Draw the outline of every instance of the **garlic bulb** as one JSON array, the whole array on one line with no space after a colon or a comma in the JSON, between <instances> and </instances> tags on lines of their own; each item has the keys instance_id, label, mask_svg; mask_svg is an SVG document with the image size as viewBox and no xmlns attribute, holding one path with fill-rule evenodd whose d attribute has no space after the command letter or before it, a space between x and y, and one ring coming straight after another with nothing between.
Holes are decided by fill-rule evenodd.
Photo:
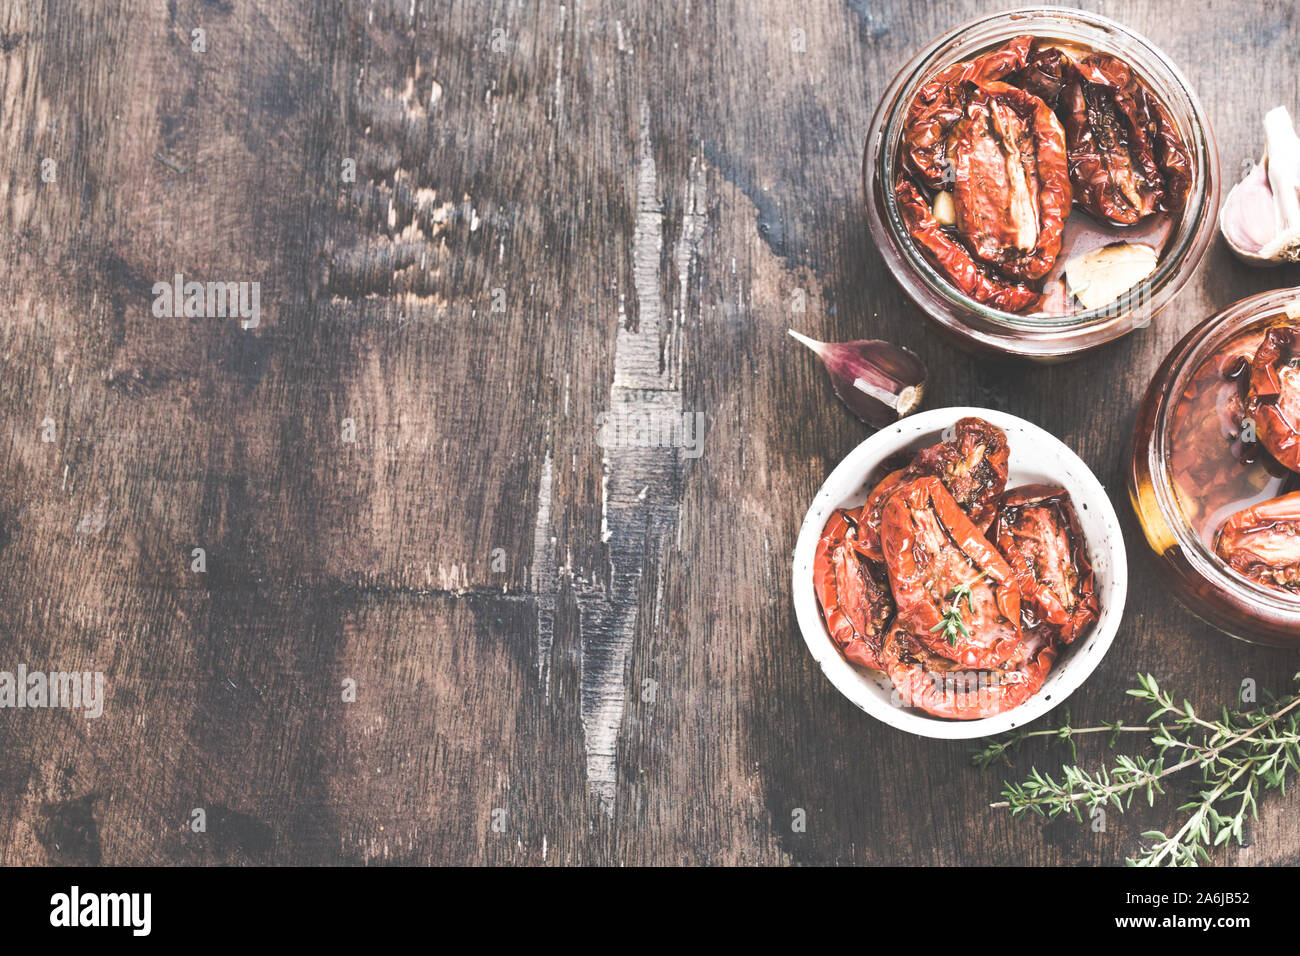
<instances>
[{"instance_id":1,"label":"garlic bulb","mask_svg":"<svg viewBox=\"0 0 1300 956\"><path fill-rule=\"evenodd\" d=\"M1264 121L1266 143L1264 156L1248 175L1229 192L1220 213L1220 228L1230 248L1243 260L1254 265L1275 265L1284 261L1300 261L1300 141L1287 108L1279 106L1266 114Z\"/></svg>"}]
</instances>

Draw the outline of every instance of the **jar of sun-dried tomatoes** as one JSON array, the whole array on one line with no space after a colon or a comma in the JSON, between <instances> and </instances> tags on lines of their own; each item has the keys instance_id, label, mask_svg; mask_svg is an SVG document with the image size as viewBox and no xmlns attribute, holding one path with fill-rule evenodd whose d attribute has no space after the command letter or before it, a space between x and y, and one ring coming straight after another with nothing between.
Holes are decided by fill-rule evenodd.
<instances>
[{"instance_id":1,"label":"jar of sun-dried tomatoes","mask_svg":"<svg viewBox=\"0 0 1300 956\"><path fill-rule=\"evenodd\" d=\"M1047 362L1062 361L1147 325L1194 273L1213 235L1219 197L1220 175L1215 141L1203 108L1180 71L1145 38L1103 17L1080 10L1037 8L994 14L961 25L925 47L897 73L878 106L864 153L864 194L873 240L907 294L948 334L973 351ZM964 232L961 198L939 212L944 189L959 197L961 169L957 117L974 119L967 105L946 101L946 131L916 135L914 109L944 70L1025 41L1028 35L1035 56L1045 52L1057 58L1075 86L1056 89L1052 109L1068 152L1072 190L1056 189L1075 201L1056 213L1059 250L1043 267L1008 276L988 267L981 245ZM1133 103L1118 96L1109 106L1089 92L1102 89L1083 80L1089 63L1119 64L1146 111L1157 111L1176 142L1181 139L1181 169L1172 202L1132 205L1132 222L1109 216L1087 186L1110 164L1099 155L1090 169L1080 163L1081 144L1125 142L1126 134L1115 124L1128 118L1113 104ZM913 149L919 138L941 157L948 180L919 177ZM1008 301L972 288L991 274L995 282L1019 283L1013 312L987 303ZM1023 90L1035 89L1023 71L984 71L1002 83L984 86L1006 91L1006 84L1019 84L1015 94L1024 103ZM965 265L965 286L959 268L945 264L937 243L977 256ZM1120 273L1144 275L1110 301L1101 301ZM918 235L912 209L928 216L933 201L932 244ZM982 214L1000 217L998 196L982 196ZM1146 157L1163 160L1168 150L1154 133ZM902 194L901 179L916 179L915 204ZM1026 194L1046 203L1049 179ZM1027 217L1040 236L1050 218ZM966 152L987 163L990 150ZM1018 172L1009 163L1007 178L1016 187ZM1019 242L1014 222L1002 231ZM1121 247L1125 262L1106 258ZM1125 187L1119 178L1108 186L1121 193ZM1091 122L1103 127L1088 136ZM1001 208L1016 207L1012 197Z\"/></svg>"},{"instance_id":2,"label":"jar of sun-dried tomatoes","mask_svg":"<svg viewBox=\"0 0 1300 956\"><path fill-rule=\"evenodd\" d=\"M1160 366L1139 411L1127 475L1133 508L1162 571L1181 601L1198 616L1228 634L1253 643L1300 648L1300 503L1294 494L1300 487L1300 456L1282 454L1292 467L1270 454L1259 434L1261 409L1253 404L1251 391L1258 364L1253 360L1271 328L1300 327L1300 287L1262 293L1237 302L1189 332ZM1234 525L1260 537L1254 545L1224 538Z\"/></svg>"}]
</instances>

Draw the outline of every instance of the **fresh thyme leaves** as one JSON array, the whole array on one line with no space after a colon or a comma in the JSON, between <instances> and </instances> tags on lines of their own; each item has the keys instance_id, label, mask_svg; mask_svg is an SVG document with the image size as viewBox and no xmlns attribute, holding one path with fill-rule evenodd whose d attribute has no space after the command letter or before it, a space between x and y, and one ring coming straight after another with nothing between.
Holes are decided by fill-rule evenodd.
<instances>
[{"instance_id":1,"label":"fresh thyme leaves","mask_svg":"<svg viewBox=\"0 0 1300 956\"><path fill-rule=\"evenodd\" d=\"M1071 728L1068 713L1063 727L1040 731L1019 731L999 738L972 756L975 765L987 768L1030 737L1048 737L1069 743L1076 760L1075 741L1079 735L1109 732L1111 747L1126 733L1146 732L1156 751L1154 756L1116 756L1113 766L1091 773L1074 764L1061 767L1060 780L1033 767L1021 783L1004 783L1003 800L990 805L997 809L1010 809L1013 817L1032 812L1050 819L1067 812L1082 822L1083 810L1128 809L1136 795L1153 805L1167 778L1187 769L1199 768L1202 781L1194 797L1177 808L1188 817L1172 835L1153 830L1142 833L1143 844L1127 864L1137 866L1194 866L1210 860L1209 851L1234 839L1242 846L1246 814L1255 820L1260 793L1274 789L1284 792L1288 774L1300 772L1300 694L1267 701L1265 706L1254 710L1229 712L1226 708L1213 720L1198 715L1189 701L1176 702L1151 675L1138 675L1138 687L1126 693L1155 707L1142 726L1128 726L1118 721L1097 727ZM1300 672L1292 680L1300 683Z\"/></svg>"},{"instance_id":2,"label":"fresh thyme leaves","mask_svg":"<svg viewBox=\"0 0 1300 956\"><path fill-rule=\"evenodd\" d=\"M930 629L930 633L942 631L951 646L956 646L958 636L970 639L970 634L963 620L960 609L960 603L964 598L970 611L974 613L972 587L989 573L986 569L967 582L957 585L948 593L949 607L943 612L940 622Z\"/></svg>"},{"instance_id":3,"label":"fresh thyme leaves","mask_svg":"<svg viewBox=\"0 0 1300 956\"><path fill-rule=\"evenodd\" d=\"M973 613L973 609L972 589L973 585L988 575L988 571L984 570L970 580L954 587L950 595L950 599L955 607L965 598L968 607Z\"/></svg>"},{"instance_id":4,"label":"fresh thyme leaves","mask_svg":"<svg viewBox=\"0 0 1300 956\"><path fill-rule=\"evenodd\" d=\"M955 646L959 635L968 639L970 635L961 616L960 611L954 603L945 611L940 622L930 629L933 632L942 630L950 645Z\"/></svg>"}]
</instances>

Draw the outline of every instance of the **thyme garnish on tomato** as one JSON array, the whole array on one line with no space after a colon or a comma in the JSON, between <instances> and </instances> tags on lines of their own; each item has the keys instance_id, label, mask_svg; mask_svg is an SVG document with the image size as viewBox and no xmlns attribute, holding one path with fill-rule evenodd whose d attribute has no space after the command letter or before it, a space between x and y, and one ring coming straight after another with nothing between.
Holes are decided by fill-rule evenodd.
<instances>
[{"instance_id":1,"label":"thyme garnish on tomato","mask_svg":"<svg viewBox=\"0 0 1300 956\"><path fill-rule=\"evenodd\" d=\"M959 636L969 640L971 636L963 620L960 609L960 603L964 599L970 612L974 612L972 588L976 583L988 574L987 569L965 583L956 585L948 595L949 605L943 613L940 622L930 629L931 633L942 631L950 646L956 646Z\"/></svg>"}]
</instances>

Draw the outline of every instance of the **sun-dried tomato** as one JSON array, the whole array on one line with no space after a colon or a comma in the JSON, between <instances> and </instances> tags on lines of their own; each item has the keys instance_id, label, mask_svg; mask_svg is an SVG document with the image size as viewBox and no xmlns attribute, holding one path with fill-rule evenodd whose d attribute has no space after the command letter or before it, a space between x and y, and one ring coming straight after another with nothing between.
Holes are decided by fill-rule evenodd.
<instances>
[{"instance_id":1,"label":"sun-dried tomato","mask_svg":"<svg viewBox=\"0 0 1300 956\"><path fill-rule=\"evenodd\" d=\"M1095 216L1119 224L1131 224L1157 210L1169 211L1182 208L1191 180L1191 160L1171 115L1150 93L1124 62L1105 53L1094 53L1070 65L1069 78L1061 99L1075 201Z\"/></svg>"},{"instance_id":2,"label":"sun-dried tomato","mask_svg":"<svg viewBox=\"0 0 1300 956\"><path fill-rule=\"evenodd\" d=\"M1193 180L1191 155L1178 130L1177 125L1165 107L1144 87L1140 87L1136 97L1140 110L1139 114L1153 141L1156 161L1164 176L1164 185L1160 207L1164 211L1171 212L1183 209Z\"/></svg>"},{"instance_id":3,"label":"sun-dried tomato","mask_svg":"<svg viewBox=\"0 0 1300 956\"><path fill-rule=\"evenodd\" d=\"M1010 450L1003 430L980 418L966 417L955 423L953 439L921 449L905 467L888 472L872 490L860 511L858 545L862 554L876 561L884 561L879 538L880 520L886 500L897 490L917 478L929 475L938 476L955 500L982 533L987 532L997 511L998 503L1006 484Z\"/></svg>"},{"instance_id":4,"label":"sun-dried tomato","mask_svg":"<svg viewBox=\"0 0 1300 956\"><path fill-rule=\"evenodd\" d=\"M1021 593L1023 626L1045 625L1053 635L1068 645L1099 618L1099 603L1095 592L1094 575L1087 553L1086 542L1067 491L1057 487L1036 485L1021 487L1005 495L993 531L992 539L1013 569Z\"/></svg>"},{"instance_id":5,"label":"sun-dried tomato","mask_svg":"<svg viewBox=\"0 0 1300 956\"><path fill-rule=\"evenodd\" d=\"M856 510L839 509L832 516L825 528L814 555L814 589L831 637L846 659L859 666L880 669L879 653L884 636L894 615L894 606L884 565L861 556L858 546L859 515Z\"/></svg>"},{"instance_id":6,"label":"sun-dried tomato","mask_svg":"<svg viewBox=\"0 0 1300 956\"><path fill-rule=\"evenodd\" d=\"M1300 492L1293 492L1241 511L1231 516L1220 531L1216 551L1233 569L1256 582L1290 593L1300 594Z\"/></svg>"},{"instance_id":7,"label":"sun-dried tomato","mask_svg":"<svg viewBox=\"0 0 1300 956\"><path fill-rule=\"evenodd\" d=\"M1259 440L1278 461L1291 470L1300 472L1300 326L1281 325L1268 328L1251 364L1250 388L1246 406L1247 414L1254 420Z\"/></svg>"},{"instance_id":8,"label":"sun-dried tomato","mask_svg":"<svg viewBox=\"0 0 1300 956\"><path fill-rule=\"evenodd\" d=\"M976 257L999 268L1004 274L1030 280L1040 278L1050 271L1060 250L1063 227L1073 201L1063 128L1046 104L1034 95L1004 83L990 82L978 85L967 102L965 115L956 128L952 150L955 172L954 198L958 231Z\"/></svg>"},{"instance_id":9,"label":"sun-dried tomato","mask_svg":"<svg viewBox=\"0 0 1300 956\"><path fill-rule=\"evenodd\" d=\"M980 418L967 416L956 423L952 440L927 447L918 453L914 465L924 473L937 475L957 503L981 532L986 533L997 512L999 500L1006 486L1009 462L1009 447L1005 433L999 428Z\"/></svg>"},{"instance_id":10,"label":"sun-dried tomato","mask_svg":"<svg viewBox=\"0 0 1300 956\"><path fill-rule=\"evenodd\" d=\"M1018 87L1040 98L1050 109L1055 110L1059 102L1061 92L1066 82L1066 70L1070 60L1065 53L1054 47L1047 47L1034 51L1025 67L1006 77L1005 82Z\"/></svg>"},{"instance_id":11,"label":"sun-dried tomato","mask_svg":"<svg viewBox=\"0 0 1300 956\"><path fill-rule=\"evenodd\" d=\"M906 177L900 176L896 185L895 195L902 220L909 233L935 267L952 282L959 291L977 301L1008 312L1022 312L1039 301L1040 293L1025 285L1007 280L997 275L992 268L976 261L968 249L943 229L935 219L929 205L916 186Z\"/></svg>"},{"instance_id":12,"label":"sun-dried tomato","mask_svg":"<svg viewBox=\"0 0 1300 956\"><path fill-rule=\"evenodd\" d=\"M1040 485L1005 491L1010 451L1005 433L985 420L969 416L955 423L952 437L909 455L902 451L882 461L872 475L875 486L862 507L836 510L825 527L814 557L814 588L830 636L848 662L885 671L904 704L950 720L988 717L1022 704L1040 690L1062 646L1076 640L1099 619L1100 607L1082 528L1065 489ZM1300 494L1295 497L1292 533L1300 543ZM971 519L988 514L984 529Z\"/></svg>"},{"instance_id":13,"label":"sun-dried tomato","mask_svg":"<svg viewBox=\"0 0 1300 956\"><path fill-rule=\"evenodd\" d=\"M1179 505L1192 530L1211 548L1225 516L1259 501L1285 493L1284 481L1294 474L1272 457L1259 439L1256 422L1247 411L1252 361L1264 339L1265 328L1253 327L1232 336L1190 372L1187 382L1172 408L1169 445L1169 472Z\"/></svg>"},{"instance_id":14,"label":"sun-dried tomato","mask_svg":"<svg viewBox=\"0 0 1300 956\"><path fill-rule=\"evenodd\" d=\"M890 496L900 488L924 473L910 465L889 473L874 487L860 511L861 521L859 538L863 554L877 561L884 561L884 556L880 545L879 526L884 506Z\"/></svg>"},{"instance_id":15,"label":"sun-dried tomato","mask_svg":"<svg viewBox=\"0 0 1300 956\"><path fill-rule=\"evenodd\" d=\"M1147 217L1172 227L1173 215L1184 207L1193 181L1192 157L1171 114L1127 64L1111 54L1071 52L1022 35L973 60L952 64L930 77L913 96L901 133L900 170L893 189L903 224L926 258L966 297L1007 312L1067 312L1073 307L1059 274L1067 223L1074 203L1103 223L1131 227ZM1073 231L1075 239L1101 233L1084 225Z\"/></svg>"},{"instance_id":16,"label":"sun-dried tomato","mask_svg":"<svg viewBox=\"0 0 1300 956\"><path fill-rule=\"evenodd\" d=\"M932 653L949 659L962 666L979 668L998 667L1014 657L1020 645L1020 593L1009 564L978 531L937 477L927 476L908 483L888 498L882 514L880 536L897 613L895 627L901 628ZM945 629L945 619L955 616L961 621L956 631Z\"/></svg>"},{"instance_id":17,"label":"sun-dried tomato","mask_svg":"<svg viewBox=\"0 0 1300 956\"><path fill-rule=\"evenodd\" d=\"M1025 702L1040 689L1055 659L1057 649L1042 633L1029 633L1016 658L1004 667L988 669L969 669L932 653L907 632L896 628L886 637L881 656L885 671L896 688L901 702L942 718L964 720L992 717Z\"/></svg>"},{"instance_id":18,"label":"sun-dried tomato","mask_svg":"<svg viewBox=\"0 0 1300 956\"><path fill-rule=\"evenodd\" d=\"M939 72L920 87L909 109L902 135L908 165L923 183L935 189L941 189L952 183L952 165L949 151L953 127L962 117L972 82L996 80L1022 68L1027 62L1033 38L1027 35L1014 38L1004 45L971 61L953 64Z\"/></svg>"}]
</instances>

